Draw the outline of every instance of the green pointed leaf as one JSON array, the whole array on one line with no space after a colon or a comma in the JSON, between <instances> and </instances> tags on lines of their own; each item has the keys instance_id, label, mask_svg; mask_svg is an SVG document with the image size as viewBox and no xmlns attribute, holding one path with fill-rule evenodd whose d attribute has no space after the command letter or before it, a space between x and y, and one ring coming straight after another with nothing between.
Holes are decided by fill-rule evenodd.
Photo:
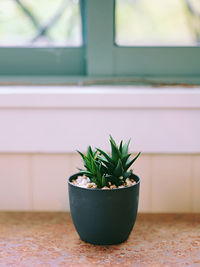
<instances>
[{"instance_id":1,"label":"green pointed leaf","mask_svg":"<svg viewBox=\"0 0 200 267\"><path fill-rule=\"evenodd\" d=\"M96 169L96 165L94 160L92 158L91 163L91 169L92 173L95 173Z\"/></svg>"},{"instance_id":2,"label":"green pointed leaf","mask_svg":"<svg viewBox=\"0 0 200 267\"><path fill-rule=\"evenodd\" d=\"M101 186L104 187L106 184L105 176L102 176Z\"/></svg>"},{"instance_id":3,"label":"green pointed leaf","mask_svg":"<svg viewBox=\"0 0 200 267\"><path fill-rule=\"evenodd\" d=\"M109 169L114 170L115 166L114 164L110 162L105 159L104 159L100 156L98 156L98 159L106 165Z\"/></svg>"},{"instance_id":4,"label":"green pointed leaf","mask_svg":"<svg viewBox=\"0 0 200 267\"><path fill-rule=\"evenodd\" d=\"M77 151L81 156L83 159L84 160L86 156L81 152L77 150Z\"/></svg>"},{"instance_id":5,"label":"green pointed leaf","mask_svg":"<svg viewBox=\"0 0 200 267\"><path fill-rule=\"evenodd\" d=\"M90 157L90 156L93 157L93 152L91 146L88 146L87 152L87 156Z\"/></svg>"},{"instance_id":6,"label":"green pointed leaf","mask_svg":"<svg viewBox=\"0 0 200 267\"><path fill-rule=\"evenodd\" d=\"M98 168L97 171L96 178L98 183L98 187L100 187L101 189L102 185L102 176Z\"/></svg>"},{"instance_id":7,"label":"green pointed leaf","mask_svg":"<svg viewBox=\"0 0 200 267\"><path fill-rule=\"evenodd\" d=\"M131 176L132 172L132 170L131 170L128 172L124 173L123 177L124 179L124 181Z\"/></svg>"},{"instance_id":8,"label":"green pointed leaf","mask_svg":"<svg viewBox=\"0 0 200 267\"><path fill-rule=\"evenodd\" d=\"M110 135L109 134L110 138L110 142L111 140L116 147L117 145L112 136Z\"/></svg>"},{"instance_id":9,"label":"green pointed leaf","mask_svg":"<svg viewBox=\"0 0 200 267\"><path fill-rule=\"evenodd\" d=\"M141 153L140 151L136 156L136 157L131 160L128 162L127 163L124 169L125 171L129 169L129 168L135 161L139 156Z\"/></svg>"},{"instance_id":10,"label":"green pointed leaf","mask_svg":"<svg viewBox=\"0 0 200 267\"><path fill-rule=\"evenodd\" d=\"M84 163L85 168L90 170L91 172L92 168L92 164L90 160L86 157L85 156Z\"/></svg>"},{"instance_id":11,"label":"green pointed leaf","mask_svg":"<svg viewBox=\"0 0 200 267\"><path fill-rule=\"evenodd\" d=\"M128 159L131 155L131 152L130 154L126 154L124 157L123 156L121 160L122 162L123 167L126 163Z\"/></svg>"},{"instance_id":12,"label":"green pointed leaf","mask_svg":"<svg viewBox=\"0 0 200 267\"><path fill-rule=\"evenodd\" d=\"M129 139L124 145L122 148L122 155L124 156L128 153L128 149L131 139Z\"/></svg>"},{"instance_id":13,"label":"green pointed leaf","mask_svg":"<svg viewBox=\"0 0 200 267\"><path fill-rule=\"evenodd\" d=\"M102 175L107 172L107 167L106 167L102 164L100 164L100 172Z\"/></svg>"},{"instance_id":14,"label":"green pointed leaf","mask_svg":"<svg viewBox=\"0 0 200 267\"><path fill-rule=\"evenodd\" d=\"M121 140L119 148L120 153L122 154L123 141Z\"/></svg>"},{"instance_id":15,"label":"green pointed leaf","mask_svg":"<svg viewBox=\"0 0 200 267\"><path fill-rule=\"evenodd\" d=\"M85 168L91 170L91 166L90 161L87 157L88 156L85 156L82 152L78 151L77 151L81 156L83 160L84 166Z\"/></svg>"},{"instance_id":16,"label":"green pointed leaf","mask_svg":"<svg viewBox=\"0 0 200 267\"><path fill-rule=\"evenodd\" d=\"M121 160L119 158L118 163L114 171L114 175L118 177L122 176L124 171L123 168Z\"/></svg>"},{"instance_id":17,"label":"green pointed leaf","mask_svg":"<svg viewBox=\"0 0 200 267\"><path fill-rule=\"evenodd\" d=\"M111 157L105 152L100 149L97 148L97 151L99 151L101 155L102 154L107 160L107 161L113 163L113 161Z\"/></svg>"},{"instance_id":18,"label":"green pointed leaf","mask_svg":"<svg viewBox=\"0 0 200 267\"><path fill-rule=\"evenodd\" d=\"M93 152L93 158L95 158L98 151L97 150Z\"/></svg>"},{"instance_id":19,"label":"green pointed leaf","mask_svg":"<svg viewBox=\"0 0 200 267\"><path fill-rule=\"evenodd\" d=\"M112 143L114 142L110 139L111 148L112 154L112 160L115 162L117 162L120 157L121 159L121 154L118 148L115 144L116 143Z\"/></svg>"}]
</instances>

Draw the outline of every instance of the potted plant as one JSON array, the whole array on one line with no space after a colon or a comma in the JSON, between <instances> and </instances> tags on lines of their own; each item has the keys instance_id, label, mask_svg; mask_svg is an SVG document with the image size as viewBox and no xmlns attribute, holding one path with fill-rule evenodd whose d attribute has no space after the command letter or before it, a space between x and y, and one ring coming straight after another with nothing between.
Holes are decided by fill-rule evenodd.
<instances>
[{"instance_id":1,"label":"potted plant","mask_svg":"<svg viewBox=\"0 0 200 267\"><path fill-rule=\"evenodd\" d=\"M131 167L140 154L139 152L133 159L129 159L131 155L128 151L130 140L124 144L121 140L119 147L110 135L111 155L98 148L94 150L89 146L86 155L78 151L82 158L85 169L79 169L79 172L69 177L68 184L70 207L73 222L80 237L83 241L94 244L103 245L108 245L122 243L127 239L134 225L136 219L138 207L140 178L137 175L133 174Z\"/></svg>"}]
</instances>

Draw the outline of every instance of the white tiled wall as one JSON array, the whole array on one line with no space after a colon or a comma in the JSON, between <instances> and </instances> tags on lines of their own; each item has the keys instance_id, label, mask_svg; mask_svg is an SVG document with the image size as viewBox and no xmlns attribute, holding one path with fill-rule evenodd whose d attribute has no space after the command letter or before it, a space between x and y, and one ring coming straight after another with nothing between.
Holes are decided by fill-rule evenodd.
<instances>
[{"instance_id":1,"label":"white tiled wall","mask_svg":"<svg viewBox=\"0 0 200 267\"><path fill-rule=\"evenodd\" d=\"M32 175L31 179L32 185L32 210L64 210L69 207L67 192L68 188L67 187L66 177L70 176L70 167L71 167L70 163L69 156L65 155L50 155L32 155Z\"/></svg>"},{"instance_id":2,"label":"white tiled wall","mask_svg":"<svg viewBox=\"0 0 200 267\"><path fill-rule=\"evenodd\" d=\"M74 154L0 154L0 210L29 210L62 211L69 210L68 194L66 178L70 175L76 172L76 167L80 166L81 161L79 156ZM200 212L200 155L179 154L175 155L163 154L143 154L136 162L133 171L141 177L141 186L139 208L140 212Z\"/></svg>"},{"instance_id":3,"label":"white tiled wall","mask_svg":"<svg viewBox=\"0 0 200 267\"><path fill-rule=\"evenodd\" d=\"M175 155L161 155L157 156L152 156L151 175L152 173L152 212L165 212L169 211L174 212L178 211L183 212L189 212L193 210L192 203L193 198L192 193L193 180L191 168L191 156Z\"/></svg>"},{"instance_id":4,"label":"white tiled wall","mask_svg":"<svg viewBox=\"0 0 200 267\"><path fill-rule=\"evenodd\" d=\"M133 170L133 172L137 174L141 179L140 189L139 208L140 211L149 212L153 211L152 210L152 200L151 202L152 194L152 186L151 167L151 157L147 155L141 155L141 157L137 159L137 160L134 165Z\"/></svg>"},{"instance_id":5,"label":"white tiled wall","mask_svg":"<svg viewBox=\"0 0 200 267\"><path fill-rule=\"evenodd\" d=\"M0 155L0 210L28 210L31 208L32 190L30 180L31 182L31 161L30 156L24 155L11 155L8 154L4 155Z\"/></svg>"}]
</instances>

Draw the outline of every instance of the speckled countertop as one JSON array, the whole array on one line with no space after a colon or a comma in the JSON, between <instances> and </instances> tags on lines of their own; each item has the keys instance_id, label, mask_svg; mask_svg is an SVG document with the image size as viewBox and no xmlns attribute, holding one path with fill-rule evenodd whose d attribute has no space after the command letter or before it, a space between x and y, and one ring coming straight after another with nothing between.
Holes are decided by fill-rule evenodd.
<instances>
[{"instance_id":1,"label":"speckled countertop","mask_svg":"<svg viewBox=\"0 0 200 267\"><path fill-rule=\"evenodd\" d=\"M80 240L73 226L70 214L64 213L0 213L0 267L12 266L17 267L24 267L29 266L33 267L40 266L46 267L57 266L121 266L196 266L200 267L200 214L196 215L188 214L159 215L153 214L139 214L134 228L128 240L123 244L111 246L96 246L85 243Z\"/></svg>"}]
</instances>

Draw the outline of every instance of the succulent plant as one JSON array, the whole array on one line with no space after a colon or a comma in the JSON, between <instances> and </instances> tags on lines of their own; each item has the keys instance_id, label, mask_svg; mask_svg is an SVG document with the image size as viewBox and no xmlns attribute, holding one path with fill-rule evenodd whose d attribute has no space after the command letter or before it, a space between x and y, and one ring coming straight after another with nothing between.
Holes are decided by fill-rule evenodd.
<instances>
[{"instance_id":1,"label":"succulent plant","mask_svg":"<svg viewBox=\"0 0 200 267\"><path fill-rule=\"evenodd\" d=\"M94 151L92 149L89 145L86 155L85 155L79 151L77 152L81 155L84 164L85 170L79 168L81 176L82 174L90 178L90 180L96 184L99 189L110 184L118 186L125 184L126 179L130 177L132 173L132 170L128 170L131 166L139 156L141 152L140 152L132 159L130 159L131 154L127 152L130 142L130 138L123 146L123 140L118 147L115 141L110 134L111 156L102 150L98 148Z\"/></svg>"},{"instance_id":2,"label":"succulent plant","mask_svg":"<svg viewBox=\"0 0 200 267\"><path fill-rule=\"evenodd\" d=\"M105 172L105 168L97 157L97 151L98 150L94 151L92 149L90 145L87 150L87 151L86 155L85 155L79 151L77 151L81 156L83 160L84 167L86 168L85 170L81 169L79 169L81 175L84 175L91 179L90 180L96 184L98 188L101 188L105 186L106 184L104 173Z\"/></svg>"}]
</instances>

